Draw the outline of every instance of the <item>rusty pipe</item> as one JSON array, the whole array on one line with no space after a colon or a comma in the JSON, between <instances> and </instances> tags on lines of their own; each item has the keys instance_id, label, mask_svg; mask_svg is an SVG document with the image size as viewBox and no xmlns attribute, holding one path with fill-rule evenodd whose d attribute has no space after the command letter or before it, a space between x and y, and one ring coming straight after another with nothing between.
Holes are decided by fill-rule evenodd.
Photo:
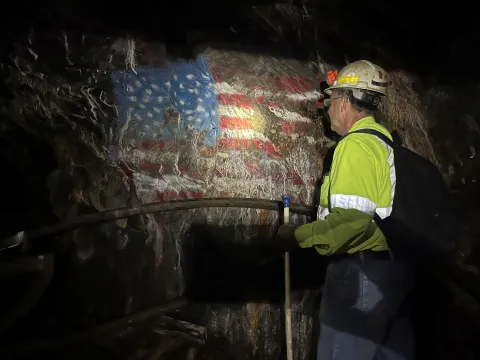
<instances>
[{"instance_id":1,"label":"rusty pipe","mask_svg":"<svg viewBox=\"0 0 480 360\"><path fill-rule=\"evenodd\" d=\"M42 227L38 229L26 232L22 231L6 238L0 243L0 251L12 248L20 247L24 251L28 250L32 241L42 238L55 236L84 226L98 224L145 214L202 208L221 207L230 207L260 209L276 211L283 209L283 205L281 201L270 200L266 199L240 198L206 198L200 199L182 200L144 204L133 208L118 208L84 215L72 220ZM310 216L314 215L316 211L315 207L310 205L290 204L290 212Z\"/></svg>"}]
</instances>

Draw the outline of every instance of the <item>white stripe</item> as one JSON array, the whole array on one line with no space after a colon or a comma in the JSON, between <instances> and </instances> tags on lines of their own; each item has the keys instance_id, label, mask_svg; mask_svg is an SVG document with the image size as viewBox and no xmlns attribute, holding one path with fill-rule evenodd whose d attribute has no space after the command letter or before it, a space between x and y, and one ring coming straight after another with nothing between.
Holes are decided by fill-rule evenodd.
<instances>
[{"instance_id":1,"label":"white stripe","mask_svg":"<svg viewBox=\"0 0 480 360\"><path fill-rule=\"evenodd\" d=\"M376 212L381 219L383 219L387 217L391 214L392 208L390 207L386 208L378 208L377 207Z\"/></svg>"},{"instance_id":2,"label":"white stripe","mask_svg":"<svg viewBox=\"0 0 480 360\"><path fill-rule=\"evenodd\" d=\"M291 111L278 107L269 107L269 110L275 115L280 118L289 122L311 122L311 120L295 112Z\"/></svg>"},{"instance_id":3,"label":"white stripe","mask_svg":"<svg viewBox=\"0 0 480 360\"><path fill-rule=\"evenodd\" d=\"M305 136L304 134L294 133L289 134L281 133L282 136L287 136L293 139L293 140L297 140L300 136L301 137L307 140L308 144L313 145L317 143L317 140L310 136Z\"/></svg>"},{"instance_id":4,"label":"white stripe","mask_svg":"<svg viewBox=\"0 0 480 360\"><path fill-rule=\"evenodd\" d=\"M390 171L391 189L391 201L388 214L384 217L390 216L393 208L393 202L395 194L396 182L396 171L394 163L394 151L389 146L389 152L388 163L390 167Z\"/></svg>"},{"instance_id":5,"label":"white stripe","mask_svg":"<svg viewBox=\"0 0 480 360\"><path fill-rule=\"evenodd\" d=\"M317 91L307 91L309 92L301 93L291 93L286 95L289 99L297 101L308 100L315 100L319 99L323 97L323 94Z\"/></svg>"},{"instance_id":6,"label":"white stripe","mask_svg":"<svg viewBox=\"0 0 480 360\"><path fill-rule=\"evenodd\" d=\"M254 96L256 97L260 97L271 98L275 96L275 94L273 92L265 90L255 89L254 90Z\"/></svg>"},{"instance_id":7,"label":"white stripe","mask_svg":"<svg viewBox=\"0 0 480 360\"><path fill-rule=\"evenodd\" d=\"M322 98L323 94L320 92L315 90L302 93L295 93L273 92L266 90L254 89L254 96L257 97L273 98L274 97L285 97L291 100L296 101L307 101L316 100ZM240 95L245 94L250 89L241 89L234 85L229 84L225 82L219 82L215 84L215 89L217 94Z\"/></svg>"},{"instance_id":8,"label":"white stripe","mask_svg":"<svg viewBox=\"0 0 480 360\"><path fill-rule=\"evenodd\" d=\"M227 129L223 129L225 130L221 130L220 136L224 138L231 138L246 139L251 140L270 141L263 133L253 130L249 129L237 130Z\"/></svg>"},{"instance_id":9,"label":"white stripe","mask_svg":"<svg viewBox=\"0 0 480 360\"><path fill-rule=\"evenodd\" d=\"M277 191L278 188L284 186L283 181L273 181L266 178L260 178L246 177L241 179L234 177L222 177L216 176L210 181L196 180L190 179L182 175L175 175L171 174L154 177L146 174L138 173L133 173L133 179L139 192L149 192L156 191L163 192L176 191L205 192L209 190L217 192L237 192L269 195ZM288 190L291 195L297 197L304 191L305 185L300 185L288 184Z\"/></svg>"},{"instance_id":10,"label":"white stripe","mask_svg":"<svg viewBox=\"0 0 480 360\"><path fill-rule=\"evenodd\" d=\"M367 198L355 195L331 194L330 200L331 202L331 208L355 209L363 212L372 216L376 209L376 203L375 203Z\"/></svg>"},{"instance_id":11,"label":"white stripe","mask_svg":"<svg viewBox=\"0 0 480 360\"><path fill-rule=\"evenodd\" d=\"M324 220L325 220L326 216L330 214L329 209L321 206L318 207L317 215L317 219Z\"/></svg>"},{"instance_id":12,"label":"white stripe","mask_svg":"<svg viewBox=\"0 0 480 360\"><path fill-rule=\"evenodd\" d=\"M158 177L154 177L144 174L135 172L137 173L133 173L133 179L136 184L137 190L141 192L144 191L151 191L152 189L157 190L161 192L174 191L204 191L205 185L203 181L199 180L193 180L188 178L184 176L180 176L169 174L159 175Z\"/></svg>"},{"instance_id":13,"label":"white stripe","mask_svg":"<svg viewBox=\"0 0 480 360\"><path fill-rule=\"evenodd\" d=\"M241 194L243 196L250 195L270 197L278 191L279 187L283 189L284 183L283 181L273 181L267 178L260 179L246 176L246 177L241 179L234 177L214 177L213 181L211 184L213 189L218 192L225 192ZM295 185L288 182L287 190L289 195L298 198L304 189L306 185Z\"/></svg>"},{"instance_id":14,"label":"white stripe","mask_svg":"<svg viewBox=\"0 0 480 360\"><path fill-rule=\"evenodd\" d=\"M251 109L247 109L240 107L232 105L219 105L218 107L219 115L221 116L225 116L233 118L249 118L253 116L255 112Z\"/></svg>"},{"instance_id":15,"label":"white stripe","mask_svg":"<svg viewBox=\"0 0 480 360\"><path fill-rule=\"evenodd\" d=\"M217 82L219 83L215 83L215 89L218 95L219 94L241 94L241 91L240 91L233 86L225 82Z\"/></svg>"}]
</instances>

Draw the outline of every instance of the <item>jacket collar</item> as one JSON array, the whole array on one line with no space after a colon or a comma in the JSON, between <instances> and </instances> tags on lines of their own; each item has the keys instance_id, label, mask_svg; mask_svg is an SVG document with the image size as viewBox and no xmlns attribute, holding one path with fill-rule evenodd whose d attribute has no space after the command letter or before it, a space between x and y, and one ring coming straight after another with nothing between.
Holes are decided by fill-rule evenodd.
<instances>
[{"instance_id":1,"label":"jacket collar","mask_svg":"<svg viewBox=\"0 0 480 360\"><path fill-rule=\"evenodd\" d=\"M365 127L365 126L374 124L376 123L374 117L370 116L366 117L365 117L357 121L351 128L348 132L349 133L353 131L355 131Z\"/></svg>"}]
</instances>

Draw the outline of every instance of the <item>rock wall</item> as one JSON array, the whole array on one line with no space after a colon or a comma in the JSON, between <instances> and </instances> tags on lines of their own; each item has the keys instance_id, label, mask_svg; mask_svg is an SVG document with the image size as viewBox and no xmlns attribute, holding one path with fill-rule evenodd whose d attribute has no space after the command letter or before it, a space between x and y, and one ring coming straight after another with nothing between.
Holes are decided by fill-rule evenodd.
<instances>
[{"instance_id":1,"label":"rock wall","mask_svg":"<svg viewBox=\"0 0 480 360\"><path fill-rule=\"evenodd\" d=\"M470 225L471 236L462 241L457 263L472 274L478 274L478 213L477 188L478 164L476 153L479 137L476 77L456 83L449 69L458 68L462 77L473 60L454 56L446 67L429 44L427 55L417 56L426 44L411 39L431 37L433 29L416 35L412 27L393 42L387 27L380 37L377 26L370 22L379 38L364 35L344 13L341 3L313 13L306 2L300 12L286 5L253 9L257 16L249 29L233 26L231 31L261 37L282 48L292 57L316 59L314 64L290 60L232 44L198 46L187 59L179 57L177 48L138 36L124 37L31 27L2 48L1 72L6 85L2 90L2 144L6 150L1 161L18 180L4 183L3 196L11 202L5 234L110 208L135 205L151 201L219 196L234 196L278 199L286 191L296 202L313 203L315 179L322 173L322 162L331 143L325 136L315 109L318 84L331 61L339 66L353 58L374 58L394 76L393 94L385 104L383 121L392 130L399 130L409 147L438 164L444 172ZM144 216L75 231L66 235L55 245L58 252L54 282L24 327L17 329L16 341L82 329L142 309L184 293L197 302L175 316L206 325L210 334L206 347L197 353L198 358L276 359L283 356L283 269L281 259L260 267L256 264L269 253L268 244L278 221L276 213L251 210L208 209ZM304 251L292 257L295 358L313 358L315 349L317 307L324 265L314 253ZM465 311L456 295L449 303L445 300L425 304L433 309L427 330L436 329L434 342L436 358L468 358L474 351L476 327L467 321L478 316L478 309ZM71 348L69 357L128 358L151 350L146 337L133 328L88 349ZM448 54L462 52L462 45L449 34ZM429 278L423 287L429 297L437 291ZM391 50L396 43L408 43L410 51ZM187 358L188 349L182 349L170 358ZM439 333L447 327L455 337ZM302 217L294 217L293 222L307 221Z\"/></svg>"},{"instance_id":2,"label":"rock wall","mask_svg":"<svg viewBox=\"0 0 480 360\"><path fill-rule=\"evenodd\" d=\"M297 61L247 53L239 50L217 50L206 46L198 48L192 59L181 59L171 56L163 44L132 38L112 38L65 32L46 34L34 30L16 41L3 70L12 99L3 105L4 116L34 136L41 138L53 148L58 168L50 173L47 180L51 207L58 220L67 220L91 212L157 201L221 196L278 199L286 192L294 202L312 204L317 177L321 175L324 155L333 142L325 137L316 110L316 100L320 99L319 81L308 64ZM209 332L209 341L204 350L205 358L276 359L284 353L283 286L283 265L279 255L266 266L258 267L257 263L273 255L269 249L272 233L278 224L278 213L252 209L199 209L186 211L148 215L81 229L66 234L55 248L59 253L55 281L33 319L47 319L51 325L44 334L83 328L131 313L186 293L198 302L179 316L206 325ZM293 309L294 343L298 358L310 358L315 352L316 323L319 287L322 281L323 263L307 250L293 257L294 279ZM305 217L295 215L292 221L305 223Z\"/></svg>"}]
</instances>

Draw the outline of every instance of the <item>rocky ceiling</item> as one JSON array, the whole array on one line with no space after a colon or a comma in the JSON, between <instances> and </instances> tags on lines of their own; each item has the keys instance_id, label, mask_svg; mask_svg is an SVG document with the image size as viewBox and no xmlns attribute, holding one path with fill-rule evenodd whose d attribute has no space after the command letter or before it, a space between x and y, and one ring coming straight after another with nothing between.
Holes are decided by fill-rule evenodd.
<instances>
[{"instance_id":1,"label":"rocky ceiling","mask_svg":"<svg viewBox=\"0 0 480 360\"><path fill-rule=\"evenodd\" d=\"M326 63L343 64L345 59L372 58L388 69L401 69L414 72L423 78L442 83L476 81L478 73L475 69L475 60L471 55L478 28L474 13L468 6L467 2L456 2L454 6L441 6L432 1L417 2L413 1L392 2L374 1L355 2L347 0L335 1L280 1L258 0L224 2L218 1L178 1L166 3L143 1L139 4L129 4L121 5L115 1L72 0L61 2L51 0L42 2L41 7L35 1L24 1L12 4L13 8L3 21L5 38L26 30L25 25L36 24L42 29L73 29L119 35L127 33L164 42L184 55L188 55L192 48L201 41L235 42L264 52L273 51L285 57L317 61L319 55Z\"/></svg>"},{"instance_id":2,"label":"rocky ceiling","mask_svg":"<svg viewBox=\"0 0 480 360\"><path fill-rule=\"evenodd\" d=\"M224 195L276 199L286 188L297 203L312 204L315 192L314 185L331 142L326 138L314 104L326 69L360 58L371 59L391 72L395 86L383 112L389 127L403 132L408 146L437 163L444 172L468 220L472 236L462 243L458 258L459 281L477 297L478 252L474 235L479 233L477 181L479 166L475 152L480 140L478 96L479 73L474 56L477 32L475 13L459 2L445 6L435 3L368 1L291 1L170 2L58 1L19 1L3 14L1 55L1 147L3 223L2 236L107 209L138 205L152 201ZM12 331L3 338L2 352L36 358L41 351L60 358L162 359L277 359L283 357L283 262L274 259L265 266L272 232L279 220L276 213L263 210L199 209L134 217L75 230L53 239L42 239L28 254L42 271L32 288L33 307L26 319L19 316ZM430 311L418 328L433 329L421 348L437 359L466 358L475 353L479 303L450 283L427 278L422 291L443 300L422 305ZM314 358L318 308L324 263L314 253L292 254L294 346L296 359ZM180 73L188 80L196 79L204 97L195 97L196 101L207 100L214 79L220 106L209 111L225 111L215 147L209 145L211 116L191 131L188 126L179 141L166 148L160 140L169 139L168 121L186 121L195 109L181 108L181 98L159 85L165 67L173 81ZM138 121L163 114L156 131L162 136L146 139L156 144L144 152L145 129L122 114L122 106L130 112L132 97L147 99L132 110ZM152 94L166 100L175 111L146 106ZM9 312L19 291L17 282L8 282L11 296L1 300ZM236 123L224 119L232 104L245 112ZM231 134L240 128L242 137L232 140ZM306 222L306 217L295 216L293 221ZM190 66L178 67L188 59ZM449 337L447 327L457 335Z\"/></svg>"}]
</instances>

